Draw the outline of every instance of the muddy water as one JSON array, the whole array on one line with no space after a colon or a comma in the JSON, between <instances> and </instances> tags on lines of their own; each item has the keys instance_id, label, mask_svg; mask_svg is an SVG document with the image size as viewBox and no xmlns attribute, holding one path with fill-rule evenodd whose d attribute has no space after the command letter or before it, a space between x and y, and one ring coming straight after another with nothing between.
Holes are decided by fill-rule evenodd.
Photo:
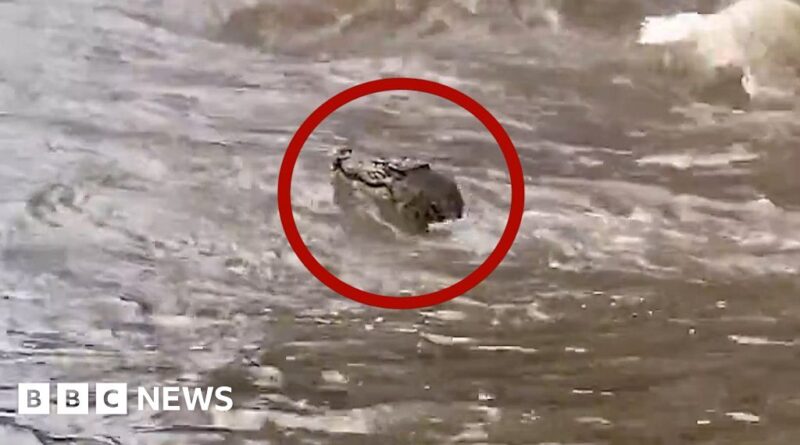
<instances>
[{"instance_id":1,"label":"muddy water","mask_svg":"<svg viewBox=\"0 0 800 445\"><path fill-rule=\"evenodd\" d=\"M15 0L0 2L0 222L0 433L3 443L146 444L484 443L501 444L787 444L800 439L797 345L800 242L798 122L793 102L755 101L723 72L712 79L636 43L638 24L647 15L718 11L715 2L612 0L593 6L577 1L348 1L322 2ZM330 292L304 269L285 242L276 211L276 180L282 154L297 125L322 101L355 83L387 76L422 76L460 89L485 105L503 123L519 150L526 177L526 211L515 245L499 269L479 287L450 303L425 310L395 312L362 307ZM422 293L453 283L479 264L496 244L507 215L509 188L503 157L475 117L438 98L399 92L375 95L349 104L319 126L302 153L293 178L293 207L303 237L320 261L350 283L383 293ZM331 150L344 143L374 155L424 156L457 179L467 202L467 219L437 227L427 236L400 235L371 220L352 220L333 204L328 171ZM106 381L142 385L231 385L236 409L226 413L160 413L132 410L128 416L16 416L17 382Z\"/></svg>"}]
</instances>

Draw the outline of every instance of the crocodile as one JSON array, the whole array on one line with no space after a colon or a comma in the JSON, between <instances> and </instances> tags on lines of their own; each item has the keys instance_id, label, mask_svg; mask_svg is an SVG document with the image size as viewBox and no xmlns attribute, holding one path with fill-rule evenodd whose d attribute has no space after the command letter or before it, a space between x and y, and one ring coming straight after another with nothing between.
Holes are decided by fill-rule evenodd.
<instances>
[{"instance_id":1,"label":"crocodile","mask_svg":"<svg viewBox=\"0 0 800 445\"><path fill-rule=\"evenodd\" d=\"M462 218L464 214L464 200L454 179L432 169L429 163L407 157L392 159L377 158L365 159L354 156L352 149L343 148L338 150L332 164L335 202L343 207L366 198L376 205L382 218L400 229L413 233L422 233L427 232L431 223L438 223Z\"/></svg>"}]
</instances>

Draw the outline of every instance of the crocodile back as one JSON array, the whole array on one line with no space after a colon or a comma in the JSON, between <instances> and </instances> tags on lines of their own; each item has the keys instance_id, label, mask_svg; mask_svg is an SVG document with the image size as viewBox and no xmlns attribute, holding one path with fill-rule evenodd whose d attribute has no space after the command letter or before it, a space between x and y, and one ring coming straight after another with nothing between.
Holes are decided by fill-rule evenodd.
<instances>
[{"instance_id":1,"label":"crocodile back","mask_svg":"<svg viewBox=\"0 0 800 445\"><path fill-rule=\"evenodd\" d=\"M426 230L429 223L458 219L463 216L464 202L458 187L453 179L432 169L429 163L412 158L378 159L363 160L353 156L350 150L344 149L339 152L332 165L333 174L339 187L349 183L352 188L359 189L376 202L383 209L395 209L385 213L396 213L413 226L415 231Z\"/></svg>"}]
</instances>

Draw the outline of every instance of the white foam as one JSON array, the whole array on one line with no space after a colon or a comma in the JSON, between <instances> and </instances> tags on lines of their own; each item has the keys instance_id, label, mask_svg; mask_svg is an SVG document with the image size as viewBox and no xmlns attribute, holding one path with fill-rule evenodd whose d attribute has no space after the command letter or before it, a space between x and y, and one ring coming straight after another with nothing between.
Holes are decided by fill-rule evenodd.
<instances>
[{"instance_id":1,"label":"white foam","mask_svg":"<svg viewBox=\"0 0 800 445\"><path fill-rule=\"evenodd\" d=\"M751 97L775 94L776 89L786 88L790 84L794 87L797 80L794 69L800 66L800 5L788 0L741 0L711 15L692 12L685 12L669 16L653 16L645 18L641 26L638 42L643 45L669 47L684 62L700 71L710 72L719 67L738 67L744 71L743 86Z\"/></svg>"},{"instance_id":2,"label":"white foam","mask_svg":"<svg viewBox=\"0 0 800 445\"><path fill-rule=\"evenodd\" d=\"M699 32L704 29L707 24L707 16L696 13L680 13L673 16L656 16L646 17L643 21L638 42L641 44L651 44L658 45L686 41L692 38Z\"/></svg>"}]
</instances>

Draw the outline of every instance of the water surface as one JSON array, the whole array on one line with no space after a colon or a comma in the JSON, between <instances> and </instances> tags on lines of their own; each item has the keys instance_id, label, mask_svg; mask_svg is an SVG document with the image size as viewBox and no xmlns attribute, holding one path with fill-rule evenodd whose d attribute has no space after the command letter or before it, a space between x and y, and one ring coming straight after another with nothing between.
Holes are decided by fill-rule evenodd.
<instances>
[{"instance_id":1,"label":"water surface","mask_svg":"<svg viewBox=\"0 0 800 445\"><path fill-rule=\"evenodd\" d=\"M792 101L757 100L741 88L740 70L700 70L681 53L637 44L639 22L646 16L690 11L713 12L724 6L711 1L610 0L606 2L494 0L279 2L156 0L9 0L0 5L0 152L0 382L0 438L19 444L464 444L781 444L797 442L800 396L796 391L800 233L798 116ZM510 254L491 277L471 292L439 307L416 311L384 311L353 304L319 284L296 259L283 235L276 209L276 180L283 152L296 127L325 99L359 82L390 76L422 77L456 87L482 103L501 121L517 146L527 181L523 224ZM427 292L451 284L473 270L491 252L505 224L510 193L504 161L492 138L473 116L442 99L415 93L381 93L346 105L323 123L306 144L293 177L294 213L305 241L322 263L353 285L387 294ZM457 179L468 204L468 217L420 237L398 234L380 225L352 222L333 204L329 178L330 151L346 143L370 154L423 156ZM229 413L136 413L118 417L15 416L17 382L107 381L141 385L232 385L237 403Z\"/></svg>"}]
</instances>

